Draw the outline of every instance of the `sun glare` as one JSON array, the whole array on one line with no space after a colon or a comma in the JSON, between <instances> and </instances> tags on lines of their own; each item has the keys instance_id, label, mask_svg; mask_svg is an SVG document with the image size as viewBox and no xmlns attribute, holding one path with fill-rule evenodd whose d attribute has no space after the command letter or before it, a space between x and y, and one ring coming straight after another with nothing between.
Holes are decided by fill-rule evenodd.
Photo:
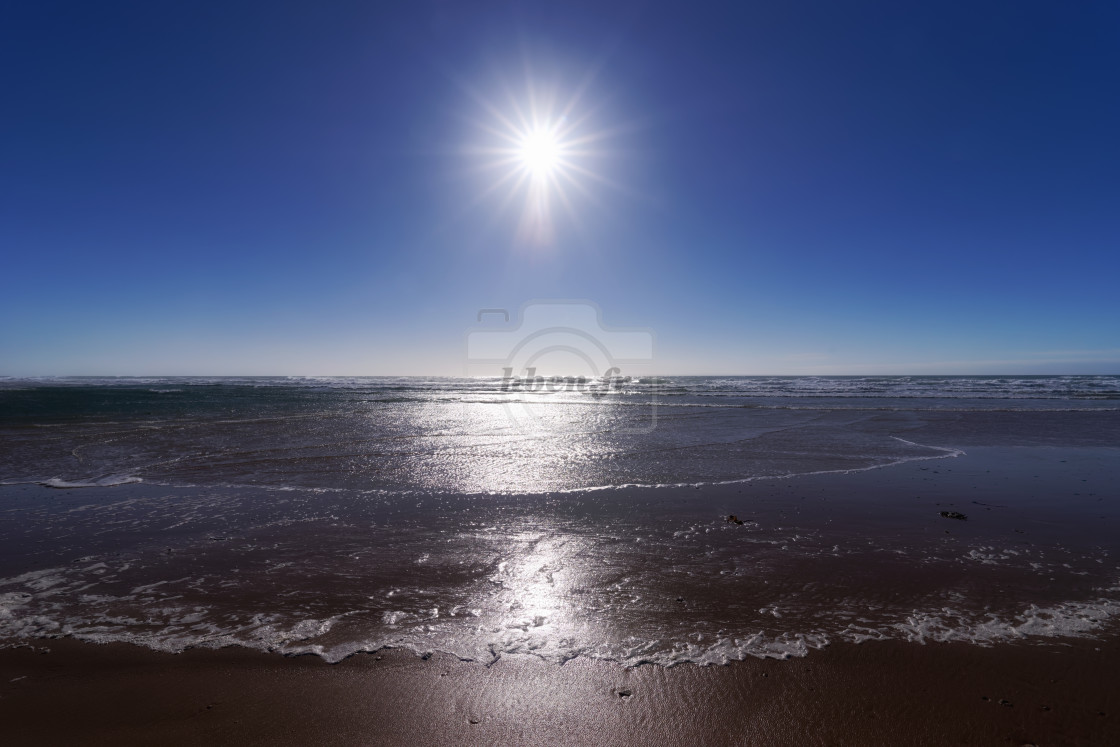
<instances>
[{"instance_id":1,"label":"sun glare","mask_svg":"<svg viewBox=\"0 0 1120 747\"><path fill-rule=\"evenodd\" d=\"M561 159L561 148L555 133L551 130L542 128L529 133L521 141L518 153L522 166L535 176L546 176L556 168Z\"/></svg>"},{"instance_id":2,"label":"sun glare","mask_svg":"<svg viewBox=\"0 0 1120 747\"><path fill-rule=\"evenodd\" d=\"M475 94L475 98L485 111L485 117L474 121L489 143L472 149L486 158L479 170L493 175L493 182L476 197L476 205L500 194L500 212L513 203L523 202L517 237L527 244L540 246L552 244L555 240L554 207L560 207L577 228L580 223L578 212L587 202L598 203L590 187L592 183L615 186L594 170L594 165L606 154L601 143L611 135L603 129L590 130L591 111L581 101L588 85L579 86L566 102L555 91L529 83L523 96L514 96L506 86L509 101L502 105Z\"/></svg>"}]
</instances>

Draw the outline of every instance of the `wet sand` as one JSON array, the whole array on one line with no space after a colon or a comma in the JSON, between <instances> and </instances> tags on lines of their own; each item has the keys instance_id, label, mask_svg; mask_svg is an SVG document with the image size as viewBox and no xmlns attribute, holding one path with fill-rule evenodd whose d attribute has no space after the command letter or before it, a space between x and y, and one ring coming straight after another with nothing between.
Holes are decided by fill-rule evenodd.
<instances>
[{"instance_id":1,"label":"wet sand","mask_svg":"<svg viewBox=\"0 0 1120 747\"><path fill-rule=\"evenodd\" d=\"M624 667L608 662L579 659L558 666L530 657L506 656L489 667L439 654L425 659L399 649L357 655L333 665L311 656L285 657L234 648L163 654L123 644L93 645L66 640L42 641L49 654L27 648L0 651L0 737L5 745L58 744L725 744L864 744L1099 745L1120 743L1120 639L1077 641L1045 646L1013 644L990 648L961 644L920 645L897 642L835 645L804 658L783 661L754 659L723 666Z\"/></svg>"}]
</instances>

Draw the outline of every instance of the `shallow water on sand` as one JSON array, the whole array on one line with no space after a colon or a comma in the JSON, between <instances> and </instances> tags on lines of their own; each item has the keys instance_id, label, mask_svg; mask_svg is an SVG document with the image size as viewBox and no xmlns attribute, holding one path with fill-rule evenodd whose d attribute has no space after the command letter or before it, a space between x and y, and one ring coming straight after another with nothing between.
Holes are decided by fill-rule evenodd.
<instances>
[{"instance_id":1,"label":"shallow water on sand","mask_svg":"<svg viewBox=\"0 0 1120 747\"><path fill-rule=\"evenodd\" d=\"M248 381L6 382L0 397L0 638L9 643L54 635L137 642L161 649L233 644L336 658L389 645L489 661L507 652L532 653L556 662L583 655L626 662L719 662L746 657L798 655L836 640L968 640L985 644L1038 637L1106 634L1120 611L1116 516L1120 417L1107 376L1072 380L659 380L656 392L640 383L606 396L542 395L530 406L475 380Z\"/></svg>"}]
</instances>

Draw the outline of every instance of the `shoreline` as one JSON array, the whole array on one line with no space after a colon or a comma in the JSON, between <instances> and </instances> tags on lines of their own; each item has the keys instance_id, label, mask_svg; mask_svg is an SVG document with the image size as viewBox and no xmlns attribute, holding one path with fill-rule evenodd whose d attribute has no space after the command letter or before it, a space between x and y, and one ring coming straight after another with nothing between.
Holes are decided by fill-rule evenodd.
<instances>
[{"instance_id":1,"label":"shoreline","mask_svg":"<svg viewBox=\"0 0 1120 747\"><path fill-rule=\"evenodd\" d=\"M423 657L396 648L355 655L333 665L309 655L286 657L239 648L162 653L127 644L88 644L65 639L40 641L49 654L26 648L0 650L0 731L6 744L138 744L142 743L335 744L650 744L744 743L775 744L1103 744L1120 742L1120 693L1113 681L1120 659L1120 636L1101 640L1076 639L1050 645L1003 644L992 648L960 643L922 645L895 641L831 645L804 658L747 660L724 665L643 665L628 669L616 663L582 658L559 665L523 655L505 655L490 666L439 653Z\"/></svg>"},{"instance_id":2,"label":"shoreline","mask_svg":"<svg viewBox=\"0 0 1120 747\"><path fill-rule=\"evenodd\" d=\"M404 507L400 502L336 502L302 522L301 508L279 508L254 535L229 530L225 516L252 510L269 491L254 491L242 509L237 496L204 488L182 493L144 484L61 492L39 486L9 487L11 504L27 517L5 550L8 642L65 635L95 643L136 642L167 651L226 643L292 654L311 652L330 660L382 646L444 651L484 663L496 655L529 652L555 662L587 654L627 664L723 663L761 654L801 653L822 644L885 638L907 641L1005 643L1039 632L1059 642L1070 634L1105 632L1117 620L1117 517L1111 504L1116 448L970 447L968 455L947 462L912 462L845 474L817 474L687 491L621 490L607 502L594 495L457 496ZM285 608L289 617L263 631L254 614L270 614L294 590L317 611ZM284 569L294 559L309 558L335 597ZM254 588L220 586L227 568L242 566L255 557ZM85 537L90 544L57 550L41 542L50 533ZM652 653L620 637L620 624L660 646ZM676 554L662 566L647 567L653 543ZM622 583L640 604L627 606L607 585ZM196 628L198 610L227 627ZM107 497L121 512L90 514ZM605 589L590 601L584 589L591 582ZM122 615L145 622L105 626ZM727 523L729 514L746 518L746 527ZM137 520L151 525L146 534L134 530ZM171 604L183 613L158 617ZM86 599L90 583L105 591ZM403 547L377 539L403 537ZM188 534L174 527L188 521Z\"/></svg>"}]
</instances>

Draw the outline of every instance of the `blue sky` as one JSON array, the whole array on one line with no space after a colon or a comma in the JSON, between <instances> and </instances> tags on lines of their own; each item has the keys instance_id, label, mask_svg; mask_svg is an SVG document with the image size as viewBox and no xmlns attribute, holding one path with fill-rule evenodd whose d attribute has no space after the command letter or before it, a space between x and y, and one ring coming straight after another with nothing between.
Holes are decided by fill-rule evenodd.
<instances>
[{"instance_id":1,"label":"blue sky","mask_svg":"<svg viewBox=\"0 0 1120 747\"><path fill-rule=\"evenodd\" d=\"M8 3L0 13L0 374L456 374L463 370L464 335L479 308L518 308L531 299L592 299L610 325L652 327L665 373L1120 373L1120 6L1106 2L822 3L330 3ZM494 184L520 167L492 153L507 120L534 109L543 119L573 127L565 177L547 191L548 231L530 237L522 230L529 187Z\"/></svg>"}]
</instances>

